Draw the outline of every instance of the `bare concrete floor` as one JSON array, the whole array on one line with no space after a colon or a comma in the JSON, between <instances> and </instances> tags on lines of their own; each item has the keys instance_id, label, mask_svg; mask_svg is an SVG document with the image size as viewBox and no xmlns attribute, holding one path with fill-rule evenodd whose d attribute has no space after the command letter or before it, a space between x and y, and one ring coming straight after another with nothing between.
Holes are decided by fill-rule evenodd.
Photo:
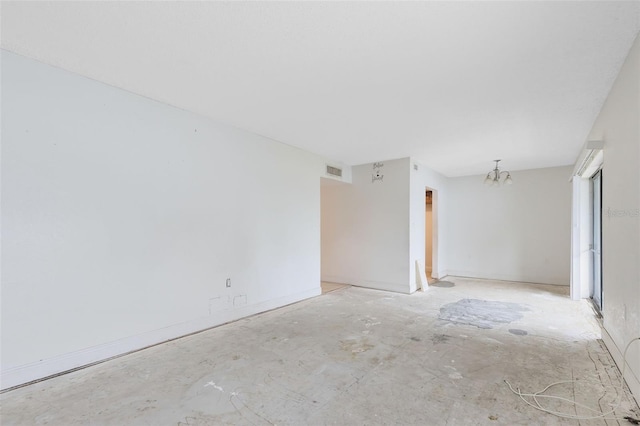
<instances>
[{"instance_id":1,"label":"bare concrete floor","mask_svg":"<svg viewBox=\"0 0 640 426\"><path fill-rule=\"evenodd\" d=\"M1 395L3 425L315 425L331 424L342 425L600 425L629 424L622 420L564 420L529 407L507 388L504 379L528 392L537 392L553 382L580 378L581 383L558 387L557 394L594 408L608 410L610 402L616 398L619 373L599 339L599 328L587 303L570 301L564 288L456 278L448 278L448 283L409 296L353 287L345 288L284 308L253 317ZM640 414L634 400L624 391L617 417ZM550 408L575 411L564 404L550 403ZM578 414L590 415L589 411L579 408Z\"/></svg>"}]
</instances>

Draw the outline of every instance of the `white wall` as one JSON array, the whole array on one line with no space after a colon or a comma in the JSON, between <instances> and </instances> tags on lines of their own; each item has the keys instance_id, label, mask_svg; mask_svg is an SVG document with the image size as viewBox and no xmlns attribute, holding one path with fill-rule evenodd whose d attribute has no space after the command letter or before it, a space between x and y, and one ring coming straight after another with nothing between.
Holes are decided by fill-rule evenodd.
<instances>
[{"instance_id":1,"label":"white wall","mask_svg":"<svg viewBox=\"0 0 640 426\"><path fill-rule=\"evenodd\" d=\"M491 187L483 184L484 176L472 176L449 179L448 213L450 226L447 230L449 254L448 260L449 274L454 275L527 282L568 285L570 278L571 206L571 184L569 180L573 167L556 167L551 168L512 172L513 184L499 187Z\"/></svg>"},{"instance_id":2,"label":"white wall","mask_svg":"<svg viewBox=\"0 0 640 426\"><path fill-rule=\"evenodd\" d=\"M322 219L322 280L406 293L410 292L410 272L407 266L409 258L409 158L396 160L382 161L383 166L375 168L373 163L352 167L352 184L324 184L321 191ZM383 179L371 180L377 170ZM422 234L424 247L424 230Z\"/></svg>"},{"instance_id":3,"label":"white wall","mask_svg":"<svg viewBox=\"0 0 640 426\"><path fill-rule=\"evenodd\" d=\"M637 38L623 67L589 135L591 140L604 140L603 185L603 221L602 225L603 285L603 320L604 328L603 339L621 367L621 352L631 339L640 336L640 142L640 38ZM640 342L635 342L631 347L627 356L628 364L626 379L636 398L640 398Z\"/></svg>"},{"instance_id":4,"label":"white wall","mask_svg":"<svg viewBox=\"0 0 640 426\"><path fill-rule=\"evenodd\" d=\"M319 176L324 175L325 160L311 154L210 120L4 51L2 53L2 388L7 387L319 294L320 290L320 235ZM391 172L385 185L392 185L395 178ZM231 289L224 286L227 277L231 278Z\"/></svg>"},{"instance_id":5,"label":"white wall","mask_svg":"<svg viewBox=\"0 0 640 426\"><path fill-rule=\"evenodd\" d=\"M447 246L448 242L447 225L449 220L448 213L448 196L449 192L448 179L420 163L412 159L410 178L410 257L409 261L411 292L415 291L417 287L417 278L416 263L420 264L424 271L425 253L425 222L425 190L429 187L433 192L432 217L432 231L433 235L432 276L436 278L441 278L448 274Z\"/></svg>"}]
</instances>

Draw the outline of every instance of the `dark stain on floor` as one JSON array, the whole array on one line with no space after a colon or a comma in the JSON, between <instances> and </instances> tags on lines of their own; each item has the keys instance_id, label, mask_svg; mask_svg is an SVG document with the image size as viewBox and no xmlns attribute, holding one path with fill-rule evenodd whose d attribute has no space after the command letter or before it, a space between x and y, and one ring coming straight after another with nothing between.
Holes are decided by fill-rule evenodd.
<instances>
[{"instance_id":1,"label":"dark stain on floor","mask_svg":"<svg viewBox=\"0 0 640 426\"><path fill-rule=\"evenodd\" d=\"M508 331L512 334L520 336L524 336L528 334L528 332L524 330L518 329L509 329Z\"/></svg>"},{"instance_id":2,"label":"dark stain on floor","mask_svg":"<svg viewBox=\"0 0 640 426\"><path fill-rule=\"evenodd\" d=\"M447 343L452 336L451 336L444 334L434 334L431 338L431 340L434 345Z\"/></svg>"}]
</instances>

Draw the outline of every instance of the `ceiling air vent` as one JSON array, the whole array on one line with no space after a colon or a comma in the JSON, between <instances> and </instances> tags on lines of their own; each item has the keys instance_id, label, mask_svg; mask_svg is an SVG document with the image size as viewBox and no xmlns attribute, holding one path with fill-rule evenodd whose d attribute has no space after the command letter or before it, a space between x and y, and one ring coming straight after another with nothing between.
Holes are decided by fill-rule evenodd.
<instances>
[{"instance_id":1,"label":"ceiling air vent","mask_svg":"<svg viewBox=\"0 0 640 426\"><path fill-rule=\"evenodd\" d=\"M327 165L326 168L326 173L329 175L338 177L342 177L342 169L341 169Z\"/></svg>"}]
</instances>

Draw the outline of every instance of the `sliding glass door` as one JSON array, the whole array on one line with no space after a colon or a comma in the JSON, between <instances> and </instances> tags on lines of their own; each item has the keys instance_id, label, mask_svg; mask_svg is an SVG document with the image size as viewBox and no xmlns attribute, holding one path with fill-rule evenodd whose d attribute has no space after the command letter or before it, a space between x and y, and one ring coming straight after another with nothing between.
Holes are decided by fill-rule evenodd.
<instances>
[{"instance_id":1,"label":"sliding glass door","mask_svg":"<svg viewBox=\"0 0 640 426\"><path fill-rule=\"evenodd\" d=\"M591 297L597 309L602 311L602 171L600 170L591 178L593 199L593 241L592 245L593 263L593 285Z\"/></svg>"}]
</instances>

